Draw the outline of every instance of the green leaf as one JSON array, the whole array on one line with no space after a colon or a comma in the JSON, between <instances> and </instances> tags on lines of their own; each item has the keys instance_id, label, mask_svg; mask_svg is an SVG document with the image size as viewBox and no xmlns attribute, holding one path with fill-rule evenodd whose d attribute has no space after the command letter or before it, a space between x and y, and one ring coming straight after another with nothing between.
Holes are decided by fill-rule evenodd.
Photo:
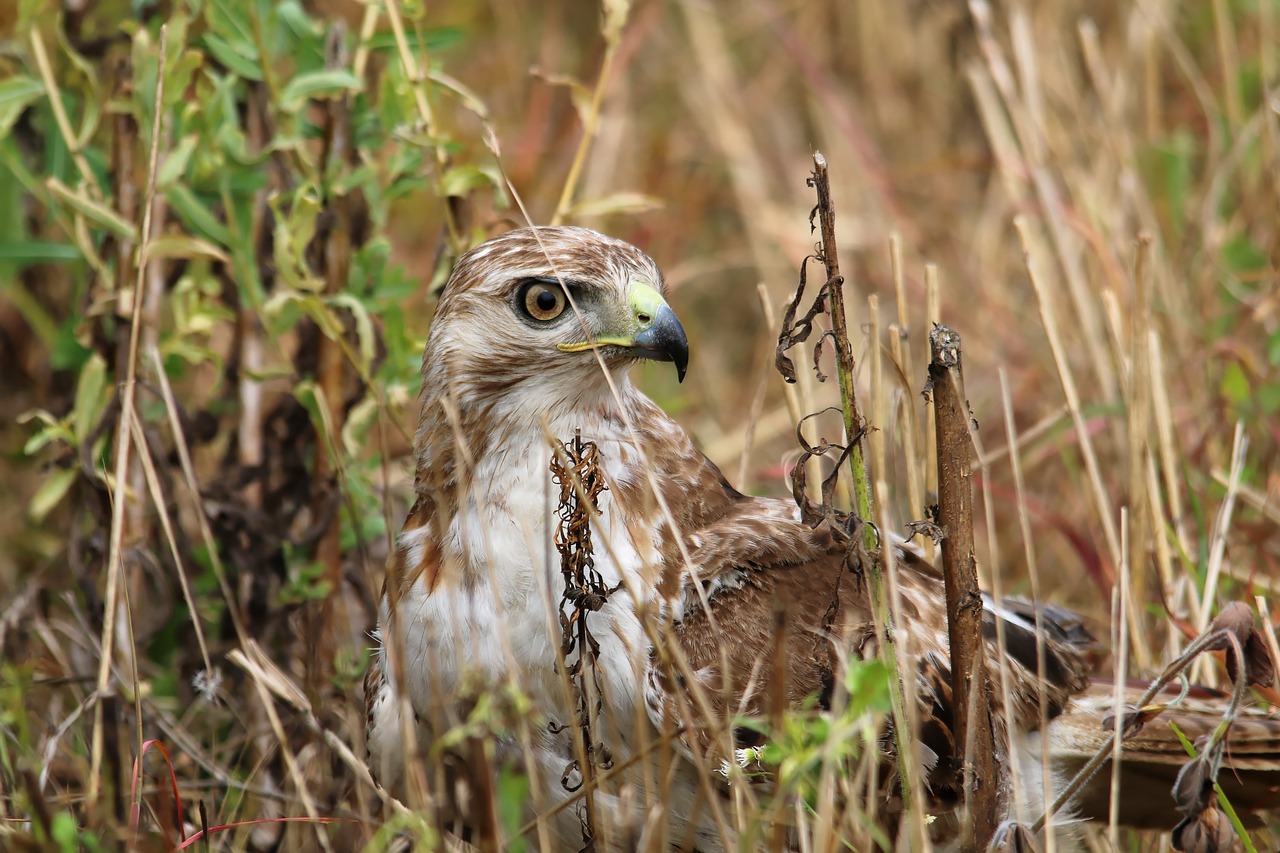
<instances>
[{"instance_id":1,"label":"green leaf","mask_svg":"<svg viewBox=\"0 0 1280 853\"><path fill-rule=\"evenodd\" d=\"M316 223L321 207L319 192L313 184L303 184L290 196L276 194L268 200L276 218L273 251L277 269L282 279L292 287L316 293L324 288L324 282L312 273L306 261L306 249L315 235Z\"/></svg>"},{"instance_id":2,"label":"green leaf","mask_svg":"<svg viewBox=\"0 0 1280 853\"><path fill-rule=\"evenodd\" d=\"M32 497L28 506L28 513L31 519L37 523L43 520L63 499L76 479L79 472L77 468L58 469L48 477Z\"/></svg>"},{"instance_id":3,"label":"green leaf","mask_svg":"<svg viewBox=\"0 0 1280 853\"><path fill-rule=\"evenodd\" d=\"M134 224L125 219L113 210L74 191L55 178L48 178L45 186L52 192L90 220L125 239L136 240L137 234Z\"/></svg>"},{"instance_id":4,"label":"green leaf","mask_svg":"<svg viewBox=\"0 0 1280 853\"><path fill-rule=\"evenodd\" d=\"M1232 273L1242 275L1266 268L1268 261L1268 256L1254 244L1246 234L1237 234L1223 245L1221 251L1221 259Z\"/></svg>"},{"instance_id":5,"label":"green leaf","mask_svg":"<svg viewBox=\"0 0 1280 853\"><path fill-rule=\"evenodd\" d=\"M215 60L237 76L250 81L260 82L264 79L257 52L250 41L234 45L217 34L207 32L202 39L203 45Z\"/></svg>"},{"instance_id":6,"label":"green leaf","mask_svg":"<svg viewBox=\"0 0 1280 853\"><path fill-rule=\"evenodd\" d=\"M1226 366L1220 386L1220 391L1225 399L1234 404L1240 404L1249 399L1251 391L1249 381L1239 363L1233 361Z\"/></svg>"},{"instance_id":7,"label":"green leaf","mask_svg":"<svg viewBox=\"0 0 1280 853\"><path fill-rule=\"evenodd\" d=\"M1188 211L1191 207L1189 196L1196 170L1197 140L1185 130L1179 130L1147 151L1143 158L1146 168L1147 183L1172 229L1180 235Z\"/></svg>"},{"instance_id":8,"label":"green leaf","mask_svg":"<svg viewBox=\"0 0 1280 853\"><path fill-rule=\"evenodd\" d=\"M362 376L367 376L376 352L376 338L372 320L365 306L351 293L339 293L329 297L328 301L331 305L347 308L352 314L355 325L361 361L359 366Z\"/></svg>"},{"instance_id":9,"label":"green leaf","mask_svg":"<svg viewBox=\"0 0 1280 853\"><path fill-rule=\"evenodd\" d=\"M365 446L365 437L369 429L377 420L379 413L378 401L373 397L368 396L350 410L341 430L343 447L347 455L353 458L358 458Z\"/></svg>"},{"instance_id":10,"label":"green leaf","mask_svg":"<svg viewBox=\"0 0 1280 853\"><path fill-rule=\"evenodd\" d=\"M661 199L636 192L620 192L600 198L584 201L574 205L569 218L600 216L615 214L635 214L660 208L663 203Z\"/></svg>"},{"instance_id":11,"label":"green leaf","mask_svg":"<svg viewBox=\"0 0 1280 853\"><path fill-rule=\"evenodd\" d=\"M20 263L32 263L74 261L81 260L83 256L78 247L72 244L47 241L28 241L20 243L0 242L0 261L12 261Z\"/></svg>"},{"instance_id":12,"label":"green leaf","mask_svg":"<svg viewBox=\"0 0 1280 853\"><path fill-rule=\"evenodd\" d=\"M218 247L202 239L183 235L169 235L148 241L143 259L148 260L159 258L184 258L189 259L199 257L211 258L225 263L229 262L229 256Z\"/></svg>"},{"instance_id":13,"label":"green leaf","mask_svg":"<svg viewBox=\"0 0 1280 853\"><path fill-rule=\"evenodd\" d=\"M199 137L193 133L185 136L166 154L157 172L157 188L162 190L169 187L185 174L187 167L199 141Z\"/></svg>"},{"instance_id":14,"label":"green leaf","mask_svg":"<svg viewBox=\"0 0 1280 853\"><path fill-rule=\"evenodd\" d=\"M462 41L464 33L461 27L441 27L418 33L406 33L406 44L410 52L417 53L425 52L432 53L452 47ZM398 46L394 33L386 32L373 35L364 43L371 51L398 51Z\"/></svg>"},{"instance_id":15,"label":"green leaf","mask_svg":"<svg viewBox=\"0 0 1280 853\"><path fill-rule=\"evenodd\" d=\"M63 424L57 422L49 423L42 429L33 435L24 443L23 454L27 456L33 456L55 440L61 440L67 443L73 437Z\"/></svg>"},{"instance_id":16,"label":"green leaf","mask_svg":"<svg viewBox=\"0 0 1280 853\"><path fill-rule=\"evenodd\" d=\"M107 375L106 365L101 355L95 352L87 361L81 370L77 383L72 424L77 445L82 444L96 425L107 405L110 391L107 387L106 379Z\"/></svg>"},{"instance_id":17,"label":"green leaf","mask_svg":"<svg viewBox=\"0 0 1280 853\"><path fill-rule=\"evenodd\" d=\"M361 82L351 71L344 69L329 69L299 75L293 78L283 89L280 94L279 105L281 110L291 113L299 111L311 100L319 100L336 97L348 92L357 91L361 88Z\"/></svg>"},{"instance_id":18,"label":"green leaf","mask_svg":"<svg viewBox=\"0 0 1280 853\"><path fill-rule=\"evenodd\" d=\"M167 190L166 197L172 207L188 226L221 245L229 245L231 241L230 231L198 198L187 186L179 184Z\"/></svg>"},{"instance_id":19,"label":"green leaf","mask_svg":"<svg viewBox=\"0 0 1280 853\"><path fill-rule=\"evenodd\" d=\"M77 319L73 317L69 319L60 326L49 353L50 364L54 369L79 370L92 352L76 338Z\"/></svg>"},{"instance_id":20,"label":"green leaf","mask_svg":"<svg viewBox=\"0 0 1280 853\"><path fill-rule=\"evenodd\" d=\"M21 74L0 82L0 137L6 136L9 130L28 106L44 93L43 85L35 79Z\"/></svg>"},{"instance_id":21,"label":"green leaf","mask_svg":"<svg viewBox=\"0 0 1280 853\"><path fill-rule=\"evenodd\" d=\"M524 820L525 803L529 802L531 787L528 776L509 763L504 763L498 775L496 802L498 806L499 822L506 831L507 837L514 839L514 843L506 848L513 853L522 853L527 849L527 843L519 832Z\"/></svg>"},{"instance_id":22,"label":"green leaf","mask_svg":"<svg viewBox=\"0 0 1280 853\"><path fill-rule=\"evenodd\" d=\"M442 185L445 196L462 197L467 195L471 190L492 184L492 179L480 167L473 165L453 166L446 170L442 179Z\"/></svg>"}]
</instances>

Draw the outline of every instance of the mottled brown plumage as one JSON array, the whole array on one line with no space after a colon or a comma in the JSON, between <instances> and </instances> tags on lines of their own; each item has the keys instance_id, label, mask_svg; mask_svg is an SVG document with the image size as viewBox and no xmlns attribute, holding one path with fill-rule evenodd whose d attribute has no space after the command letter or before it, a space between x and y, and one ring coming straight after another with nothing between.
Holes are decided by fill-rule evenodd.
<instances>
[{"instance_id":1,"label":"mottled brown plumage","mask_svg":"<svg viewBox=\"0 0 1280 853\"><path fill-rule=\"evenodd\" d=\"M618 768L593 794L601 813L611 816L596 847L633 850L661 842L676 849L716 851L738 843L714 817L726 804L723 778L710 785L702 768L735 758L728 749L755 744L749 731L726 737L726 722L739 715L768 715L776 702L827 701L847 659L877 655L866 587L857 580L857 561L825 526L809 527L791 502L739 494L670 417L630 385L626 369L638 358L672 359L682 373L687 352L682 330L664 300L661 275L649 257L629 245L580 228L538 228L510 232L462 256L442 294L424 360L421 417L416 439L417 496L388 569L380 620L381 653L367 679L369 749L376 774L397 793L405 790L407 772L419 759L446 767L427 781L441 814L484 835L496 831L477 794L505 762L517 765L532 777L534 811L552 812L570 796L559 780L575 754L568 728L576 713L573 696L566 692L556 615L561 585L552 541L555 509L548 469L553 443L578 435L598 445L606 485L593 527L596 566L613 594L588 617L600 643L599 718L592 733ZM1034 769L1044 744L1069 764L1103 738L1099 722L1110 701L1088 689L1098 647L1074 615L1057 608L986 601L987 671L1008 676L1009 707L995 690L1000 765ZM894 637L912 656L932 808L946 810L958 799L942 579L912 548L894 540L902 602ZM478 691L513 682L531 699L537 726L511 730L465 748L453 737ZM537 841L552 850L582 846L579 814L562 808ZM1276 721L1257 719L1251 769L1280 769ZM1176 771L1175 753L1155 728L1134 748L1133 770L1147 760ZM1022 799L1037 815L1043 800L1039 771L1023 773ZM666 732L685 757L673 765L645 746ZM1091 789L1076 814L1102 817ZM1170 806L1166 787L1138 794ZM652 802L656 779L666 802ZM1037 666L1037 638L1043 645L1044 667ZM1050 731L1040 732L1042 704ZM1006 653L996 648L999 622Z\"/></svg>"}]
</instances>

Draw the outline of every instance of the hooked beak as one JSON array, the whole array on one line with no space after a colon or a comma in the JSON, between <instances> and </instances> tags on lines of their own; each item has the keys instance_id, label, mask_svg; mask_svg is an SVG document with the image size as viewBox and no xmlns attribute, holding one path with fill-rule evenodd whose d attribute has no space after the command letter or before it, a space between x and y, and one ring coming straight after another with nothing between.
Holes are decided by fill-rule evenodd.
<instances>
[{"instance_id":1,"label":"hooked beak","mask_svg":"<svg viewBox=\"0 0 1280 853\"><path fill-rule=\"evenodd\" d=\"M656 288L644 282L635 282L631 288L628 301L631 328L627 334L602 336L587 341L558 345L558 349L567 352L580 352L596 347L612 347L622 350L625 354L644 359L673 362L680 382L684 379L688 363L688 343L682 324Z\"/></svg>"}]
</instances>

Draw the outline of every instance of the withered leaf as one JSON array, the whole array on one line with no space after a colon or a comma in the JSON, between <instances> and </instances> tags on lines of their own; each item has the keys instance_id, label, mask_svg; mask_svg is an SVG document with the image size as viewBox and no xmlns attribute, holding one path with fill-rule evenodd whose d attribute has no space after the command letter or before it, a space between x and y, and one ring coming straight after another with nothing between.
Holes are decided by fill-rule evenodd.
<instances>
[{"instance_id":1,"label":"withered leaf","mask_svg":"<svg viewBox=\"0 0 1280 853\"><path fill-rule=\"evenodd\" d=\"M1264 636L1255 628L1253 612L1249 607L1241 602L1231 602L1224 606L1207 631L1233 635L1239 643L1244 659L1244 679L1248 685L1263 687L1269 687L1274 683L1275 665ZM1215 641L1206 648L1226 651L1226 664L1229 676L1235 682L1241 677L1240 664L1230 643L1224 635L1220 640Z\"/></svg>"}]
</instances>

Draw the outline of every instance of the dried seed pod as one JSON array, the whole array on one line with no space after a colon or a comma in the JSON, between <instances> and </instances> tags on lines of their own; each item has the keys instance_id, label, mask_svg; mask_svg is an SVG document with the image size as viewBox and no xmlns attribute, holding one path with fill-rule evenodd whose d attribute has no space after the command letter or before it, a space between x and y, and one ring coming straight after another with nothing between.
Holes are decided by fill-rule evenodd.
<instances>
[{"instance_id":1,"label":"dried seed pod","mask_svg":"<svg viewBox=\"0 0 1280 853\"><path fill-rule=\"evenodd\" d=\"M1193 816L1200 813L1206 807L1213 792L1213 782L1210 766L1203 755L1184 764L1177 777L1172 790L1173 798L1179 811L1186 815Z\"/></svg>"},{"instance_id":2,"label":"dried seed pod","mask_svg":"<svg viewBox=\"0 0 1280 853\"><path fill-rule=\"evenodd\" d=\"M1190 817L1201 814L1208 807L1213 794L1213 787L1222 763L1226 743L1225 730L1222 737L1216 741L1209 738L1202 738L1196 743L1197 757L1187 762L1179 772L1172 790L1172 794L1179 811Z\"/></svg>"},{"instance_id":3,"label":"dried seed pod","mask_svg":"<svg viewBox=\"0 0 1280 853\"><path fill-rule=\"evenodd\" d=\"M1232 853L1241 849L1239 840L1227 815L1220 809L1215 806L1206 809L1198 815L1185 818L1174 829L1171 835L1172 847L1184 853Z\"/></svg>"}]
</instances>

